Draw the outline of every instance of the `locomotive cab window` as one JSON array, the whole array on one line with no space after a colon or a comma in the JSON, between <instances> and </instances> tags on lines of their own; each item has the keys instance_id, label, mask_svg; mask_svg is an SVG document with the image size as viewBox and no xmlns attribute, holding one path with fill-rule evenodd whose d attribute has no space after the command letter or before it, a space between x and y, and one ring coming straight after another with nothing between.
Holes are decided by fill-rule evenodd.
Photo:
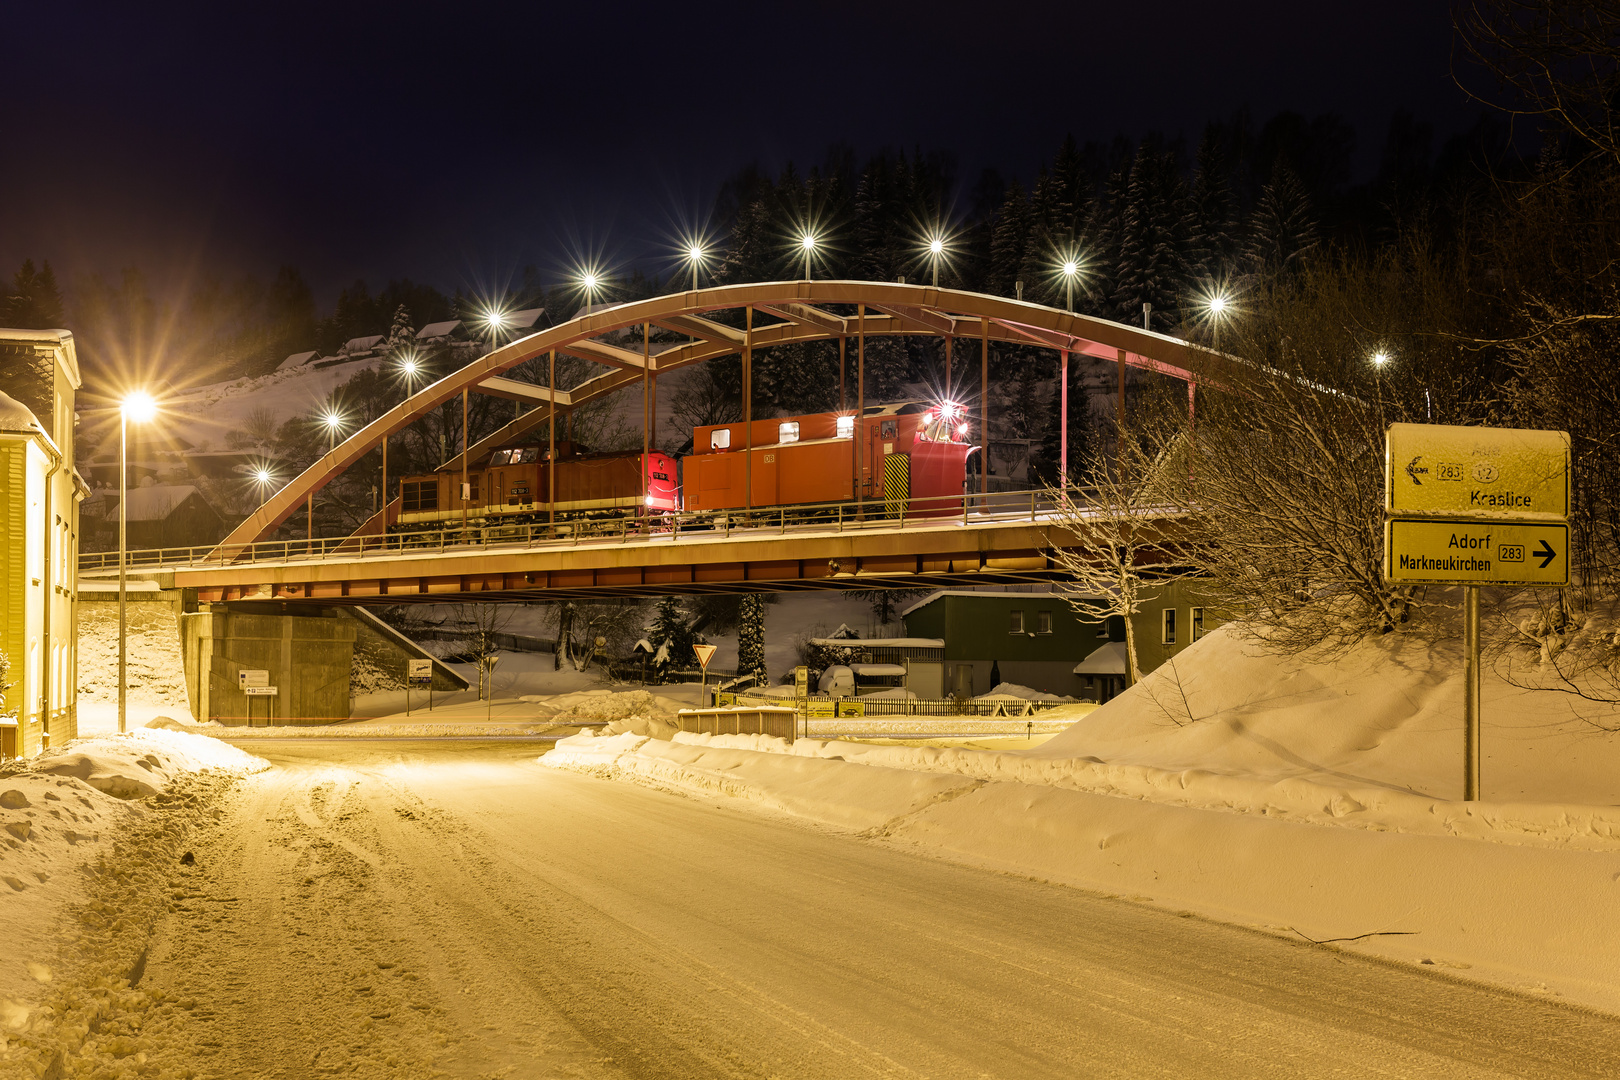
<instances>
[{"instance_id":1,"label":"locomotive cab window","mask_svg":"<svg viewBox=\"0 0 1620 1080\"><path fill-rule=\"evenodd\" d=\"M710 445L711 449L722 449L729 448L731 444L731 432L729 428L721 428L711 432L710 441Z\"/></svg>"},{"instance_id":2,"label":"locomotive cab window","mask_svg":"<svg viewBox=\"0 0 1620 1080\"><path fill-rule=\"evenodd\" d=\"M850 438L854 437L855 419L854 415L843 415L836 418L836 438Z\"/></svg>"},{"instance_id":3,"label":"locomotive cab window","mask_svg":"<svg viewBox=\"0 0 1620 1080\"><path fill-rule=\"evenodd\" d=\"M790 443L799 441L800 424L796 421L791 422L784 422L779 424L778 443Z\"/></svg>"},{"instance_id":4,"label":"locomotive cab window","mask_svg":"<svg viewBox=\"0 0 1620 1080\"><path fill-rule=\"evenodd\" d=\"M401 485L402 510L406 512L438 509L438 485L436 480L420 482L406 482Z\"/></svg>"}]
</instances>

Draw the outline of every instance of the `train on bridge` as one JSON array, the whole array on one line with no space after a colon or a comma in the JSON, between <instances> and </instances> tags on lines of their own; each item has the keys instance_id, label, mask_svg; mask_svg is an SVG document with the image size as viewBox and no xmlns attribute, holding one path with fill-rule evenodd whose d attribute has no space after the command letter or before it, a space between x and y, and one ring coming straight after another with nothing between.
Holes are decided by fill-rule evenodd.
<instances>
[{"instance_id":1,"label":"train on bridge","mask_svg":"<svg viewBox=\"0 0 1620 1080\"><path fill-rule=\"evenodd\" d=\"M969 458L980 449L969 444L965 407L956 404L908 401L868 407L860 418L847 410L695 427L691 452L679 459L658 451L594 452L573 442L557 442L553 461L546 440L531 437L499 446L481 463L468 463L465 479L459 466L402 478L397 523L407 529L440 528L490 523L578 522L601 518L821 506L864 500L907 505L908 517L959 513Z\"/></svg>"}]
</instances>

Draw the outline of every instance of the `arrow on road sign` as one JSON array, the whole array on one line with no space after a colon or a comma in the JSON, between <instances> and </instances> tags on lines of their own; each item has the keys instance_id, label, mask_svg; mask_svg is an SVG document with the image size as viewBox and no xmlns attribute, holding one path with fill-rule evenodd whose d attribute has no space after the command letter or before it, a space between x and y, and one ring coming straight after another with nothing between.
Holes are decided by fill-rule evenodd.
<instances>
[{"instance_id":1,"label":"arrow on road sign","mask_svg":"<svg viewBox=\"0 0 1620 1080\"><path fill-rule=\"evenodd\" d=\"M1426 467L1419 467L1418 464L1421 460L1421 455L1413 458L1406 467L1405 470L1415 485L1421 486L1422 482L1418 477L1418 474L1427 474L1430 470Z\"/></svg>"},{"instance_id":2,"label":"arrow on road sign","mask_svg":"<svg viewBox=\"0 0 1620 1080\"><path fill-rule=\"evenodd\" d=\"M1541 540L1537 549L1532 551L1531 556L1541 559L1540 568L1545 569L1557 556L1556 552L1544 539Z\"/></svg>"}]
</instances>

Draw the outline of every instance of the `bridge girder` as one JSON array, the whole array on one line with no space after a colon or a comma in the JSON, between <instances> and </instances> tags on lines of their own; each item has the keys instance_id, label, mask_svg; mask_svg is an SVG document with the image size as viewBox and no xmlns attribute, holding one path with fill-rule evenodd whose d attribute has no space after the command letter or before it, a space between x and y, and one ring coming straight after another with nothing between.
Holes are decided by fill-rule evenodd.
<instances>
[{"instance_id":1,"label":"bridge girder","mask_svg":"<svg viewBox=\"0 0 1620 1080\"><path fill-rule=\"evenodd\" d=\"M602 363L611 369L570 389L557 394L557 407L575 408L640 382L644 377L752 349L847 337L908 335L947 336L1068 350L1185 380L1191 386L1206 378L1219 379L1221 367L1234 361L1177 338L1110 321L1008 298L920 285L854 281L791 281L719 286L591 309L570 321L504 345L417 392L341 442L278 491L223 540L215 551L236 549L263 539L291 516L311 497L389 436L467 391L534 400L547 397L544 387L520 396L501 376L514 367L556 351ZM697 339L654 353L644 364L642 353L597 340L602 335L647 323L680 327ZM470 448L475 457L546 422L553 406L549 400ZM708 317L713 312L751 308L784 320L743 334ZM867 307L864 319L824 310L826 305Z\"/></svg>"}]
</instances>

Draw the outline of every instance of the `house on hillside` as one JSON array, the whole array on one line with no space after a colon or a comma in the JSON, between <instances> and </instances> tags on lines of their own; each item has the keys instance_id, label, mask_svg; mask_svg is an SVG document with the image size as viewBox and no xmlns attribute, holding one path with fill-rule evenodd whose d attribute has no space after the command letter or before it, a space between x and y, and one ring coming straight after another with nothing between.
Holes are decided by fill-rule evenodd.
<instances>
[{"instance_id":1,"label":"house on hillside","mask_svg":"<svg viewBox=\"0 0 1620 1080\"><path fill-rule=\"evenodd\" d=\"M197 487L189 485L144 483L127 491L125 522L129 550L210 546L222 539L226 532L224 519ZM116 489L98 490L95 508L99 513L98 531L104 534L111 529L115 544L119 515L118 506L119 494Z\"/></svg>"},{"instance_id":2,"label":"house on hillside","mask_svg":"<svg viewBox=\"0 0 1620 1080\"><path fill-rule=\"evenodd\" d=\"M7 671L0 683L0 758L32 755L77 736L77 564L80 536L79 504L89 491L74 469L75 397L81 383L74 339L68 331L0 329L0 651L7 660Z\"/></svg>"},{"instance_id":3,"label":"house on hillside","mask_svg":"<svg viewBox=\"0 0 1620 1080\"><path fill-rule=\"evenodd\" d=\"M426 324L414 334L414 339L417 344L423 346L448 344L467 340L468 336L464 323L460 320L449 320Z\"/></svg>"},{"instance_id":4,"label":"house on hillside","mask_svg":"<svg viewBox=\"0 0 1620 1080\"><path fill-rule=\"evenodd\" d=\"M353 338L348 340L338 352L342 357L349 360L371 357L379 354L381 345L385 339L385 335L378 334Z\"/></svg>"},{"instance_id":5,"label":"house on hillside","mask_svg":"<svg viewBox=\"0 0 1620 1080\"><path fill-rule=\"evenodd\" d=\"M319 350L295 353L290 355L281 362L275 370L279 372L293 370L315 362L321 359Z\"/></svg>"}]
</instances>

